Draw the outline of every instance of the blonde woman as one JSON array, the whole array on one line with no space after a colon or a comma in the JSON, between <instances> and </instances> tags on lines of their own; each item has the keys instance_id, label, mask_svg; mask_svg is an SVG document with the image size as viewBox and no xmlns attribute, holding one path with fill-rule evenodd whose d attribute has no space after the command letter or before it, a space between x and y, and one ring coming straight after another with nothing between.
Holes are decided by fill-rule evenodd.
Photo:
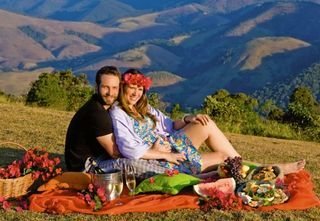
<instances>
[{"instance_id":1,"label":"blonde woman","mask_svg":"<svg viewBox=\"0 0 320 221\"><path fill-rule=\"evenodd\" d=\"M135 69L129 69L122 75L120 89L119 102L112 107L110 111L113 122L115 136L119 151L125 157L131 159L137 159L158 160L160 165L169 169L176 169L181 172L195 175L212 170L217 165L223 162L226 158L240 156L225 136L209 116L199 114L186 116L181 120L173 121L158 110L148 105L146 93L149 89L151 85L151 79L144 75L139 71ZM293 163L283 164L278 164L282 169L284 173L288 173L295 172L304 168L305 161L301 160ZM204 142L213 152L201 153L197 150Z\"/></svg>"}]
</instances>

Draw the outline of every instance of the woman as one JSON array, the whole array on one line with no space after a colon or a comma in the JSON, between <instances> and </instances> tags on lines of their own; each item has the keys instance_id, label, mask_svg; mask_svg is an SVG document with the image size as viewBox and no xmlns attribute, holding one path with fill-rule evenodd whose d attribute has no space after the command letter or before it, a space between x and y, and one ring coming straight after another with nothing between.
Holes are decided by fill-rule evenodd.
<instances>
[{"instance_id":1,"label":"woman","mask_svg":"<svg viewBox=\"0 0 320 221\"><path fill-rule=\"evenodd\" d=\"M119 99L119 103L113 106L110 111L114 127L114 132L119 150L124 157L131 159L143 159L158 160L160 165L170 169L176 169L183 173L196 174L209 171L229 157L233 158L240 155L233 147L225 136L211 119L206 115L199 114L186 116L181 120L173 121L158 110L155 109L148 104L146 92L151 87L151 79L145 76L136 69L128 69L122 76ZM306 162L302 160L297 162L286 164L278 164L282 169L285 174L301 170ZM197 150L204 142L214 152L205 153L201 153Z\"/></svg>"}]
</instances>

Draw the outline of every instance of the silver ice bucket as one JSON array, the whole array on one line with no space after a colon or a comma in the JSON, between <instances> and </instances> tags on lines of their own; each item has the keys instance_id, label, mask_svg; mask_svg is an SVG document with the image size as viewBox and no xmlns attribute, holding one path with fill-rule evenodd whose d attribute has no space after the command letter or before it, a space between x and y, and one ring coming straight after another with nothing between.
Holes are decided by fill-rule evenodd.
<instances>
[{"instance_id":1,"label":"silver ice bucket","mask_svg":"<svg viewBox=\"0 0 320 221\"><path fill-rule=\"evenodd\" d=\"M108 199L108 200L112 200L117 198L120 197L123 187L122 171L118 170L111 170L113 171L109 171L104 174L94 174L92 175L93 183L95 186L105 188Z\"/></svg>"}]
</instances>

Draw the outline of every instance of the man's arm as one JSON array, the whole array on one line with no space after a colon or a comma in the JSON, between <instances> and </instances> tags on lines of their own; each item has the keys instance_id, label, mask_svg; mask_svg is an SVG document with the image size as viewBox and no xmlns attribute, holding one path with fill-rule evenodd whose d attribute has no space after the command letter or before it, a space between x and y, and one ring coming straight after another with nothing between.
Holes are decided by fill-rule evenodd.
<instances>
[{"instance_id":1,"label":"man's arm","mask_svg":"<svg viewBox=\"0 0 320 221\"><path fill-rule=\"evenodd\" d=\"M110 134L104 135L105 136L100 136L96 138L97 140L100 144L113 159L121 157L117 147L113 133Z\"/></svg>"}]
</instances>

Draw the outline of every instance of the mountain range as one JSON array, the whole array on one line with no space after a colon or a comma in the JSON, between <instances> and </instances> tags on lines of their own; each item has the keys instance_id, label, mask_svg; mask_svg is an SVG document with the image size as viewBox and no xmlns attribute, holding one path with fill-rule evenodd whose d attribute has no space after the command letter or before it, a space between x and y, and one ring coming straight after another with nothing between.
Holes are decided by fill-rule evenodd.
<instances>
[{"instance_id":1,"label":"mountain range","mask_svg":"<svg viewBox=\"0 0 320 221\"><path fill-rule=\"evenodd\" d=\"M0 0L0 71L0 75L15 72L33 73L42 69L59 70L71 69L76 73L86 73L92 83L97 69L104 65L116 65L122 70L133 67L138 68L147 73L154 79L154 90L162 95L164 100L173 103L180 103L186 106L200 106L205 96L223 88L233 93L240 92L252 94L268 86L272 87L280 82L288 82L314 63L320 62L320 31L319 26L320 0L307 1L245 0L179 0L175 1L123 0L77 0L56 1L52 0ZM314 92L316 96L320 97L319 92ZM320 76L315 81L319 84ZM18 81L17 85L23 83Z\"/></svg>"}]
</instances>

